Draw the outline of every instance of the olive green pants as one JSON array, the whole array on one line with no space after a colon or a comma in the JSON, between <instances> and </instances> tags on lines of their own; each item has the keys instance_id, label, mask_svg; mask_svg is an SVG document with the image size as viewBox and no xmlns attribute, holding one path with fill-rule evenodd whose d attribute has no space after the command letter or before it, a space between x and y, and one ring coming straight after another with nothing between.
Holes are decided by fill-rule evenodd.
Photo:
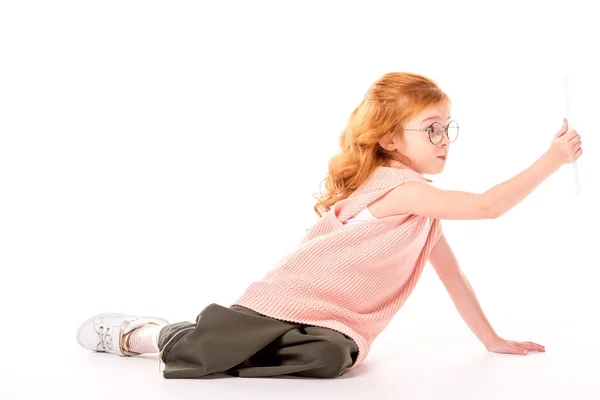
<instances>
[{"instance_id":1,"label":"olive green pants","mask_svg":"<svg viewBox=\"0 0 600 400\"><path fill-rule=\"evenodd\" d=\"M286 375L320 378L334 378L343 374L345 369L353 364L357 355L357 346L351 338L339 332L325 328L286 322L264 316L249 309L238 305L228 308L215 304L210 304L198 316L195 323L187 321L166 326L161 330L158 341L161 352L160 356L165 365L163 374L166 379L189 378L197 378L219 373L242 377L268 377Z\"/></svg>"}]
</instances>

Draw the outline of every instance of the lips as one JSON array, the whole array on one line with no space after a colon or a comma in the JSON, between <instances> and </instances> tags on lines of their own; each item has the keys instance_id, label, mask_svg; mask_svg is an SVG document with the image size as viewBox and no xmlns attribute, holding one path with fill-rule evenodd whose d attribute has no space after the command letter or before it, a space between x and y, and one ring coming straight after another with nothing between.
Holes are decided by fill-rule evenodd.
<instances>
[{"instance_id":1,"label":"lips","mask_svg":"<svg viewBox=\"0 0 600 400\"><path fill-rule=\"evenodd\" d=\"M448 159L447 158L447 156L445 155L441 155L443 156L438 156L438 158L440 158L444 160Z\"/></svg>"}]
</instances>

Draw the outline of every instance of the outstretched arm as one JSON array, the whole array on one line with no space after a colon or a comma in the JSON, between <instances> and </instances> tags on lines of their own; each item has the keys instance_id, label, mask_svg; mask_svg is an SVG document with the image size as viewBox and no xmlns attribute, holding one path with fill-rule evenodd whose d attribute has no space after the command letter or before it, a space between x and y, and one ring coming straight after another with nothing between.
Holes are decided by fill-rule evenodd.
<instances>
[{"instance_id":1,"label":"outstretched arm","mask_svg":"<svg viewBox=\"0 0 600 400\"><path fill-rule=\"evenodd\" d=\"M443 233L441 237L432 250L429 260L436 273L443 283L460 315L472 331L489 351L501 353L526 354L528 350L537 351L545 351L543 346L529 342L518 342L505 340L498 336L487 319L468 280L461 270L458 262Z\"/></svg>"}]
</instances>

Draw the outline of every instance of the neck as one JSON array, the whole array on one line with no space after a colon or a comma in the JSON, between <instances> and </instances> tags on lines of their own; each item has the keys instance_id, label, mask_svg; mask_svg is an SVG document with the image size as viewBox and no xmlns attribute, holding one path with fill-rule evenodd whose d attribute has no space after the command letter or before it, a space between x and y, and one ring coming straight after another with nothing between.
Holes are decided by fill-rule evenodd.
<instances>
[{"instance_id":1,"label":"neck","mask_svg":"<svg viewBox=\"0 0 600 400\"><path fill-rule=\"evenodd\" d=\"M401 161L394 158L391 158L387 160L387 166L394 168L405 169L409 169L414 171L422 175L424 175L422 173L416 170L407 164ZM426 178L425 178L428 182L432 182L432 181Z\"/></svg>"},{"instance_id":2,"label":"neck","mask_svg":"<svg viewBox=\"0 0 600 400\"><path fill-rule=\"evenodd\" d=\"M415 170L412 168L407 164L399 160L392 158L391 158L387 160L387 165L391 167L403 169L410 169Z\"/></svg>"}]
</instances>

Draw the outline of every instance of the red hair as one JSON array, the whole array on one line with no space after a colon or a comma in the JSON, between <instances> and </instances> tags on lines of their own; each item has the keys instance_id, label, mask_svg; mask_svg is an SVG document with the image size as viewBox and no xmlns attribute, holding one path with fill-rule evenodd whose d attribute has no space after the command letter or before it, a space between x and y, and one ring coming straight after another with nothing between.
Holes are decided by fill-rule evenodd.
<instances>
[{"instance_id":1,"label":"red hair","mask_svg":"<svg viewBox=\"0 0 600 400\"><path fill-rule=\"evenodd\" d=\"M348 197L371 176L377 167L386 163L391 157L391 152L379 146L379 140L388 133L397 132L401 137L403 133L400 128L405 121L430 106L444 102L451 103L450 99L433 80L418 74L401 72L392 72L384 75L371 85L360 104L352 113L339 139L341 151L330 159L328 166L328 173L324 180L326 192L315 196L317 200L314 210L320 217L332 207L335 203ZM407 156L400 154L403 161L407 164Z\"/></svg>"}]
</instances>

